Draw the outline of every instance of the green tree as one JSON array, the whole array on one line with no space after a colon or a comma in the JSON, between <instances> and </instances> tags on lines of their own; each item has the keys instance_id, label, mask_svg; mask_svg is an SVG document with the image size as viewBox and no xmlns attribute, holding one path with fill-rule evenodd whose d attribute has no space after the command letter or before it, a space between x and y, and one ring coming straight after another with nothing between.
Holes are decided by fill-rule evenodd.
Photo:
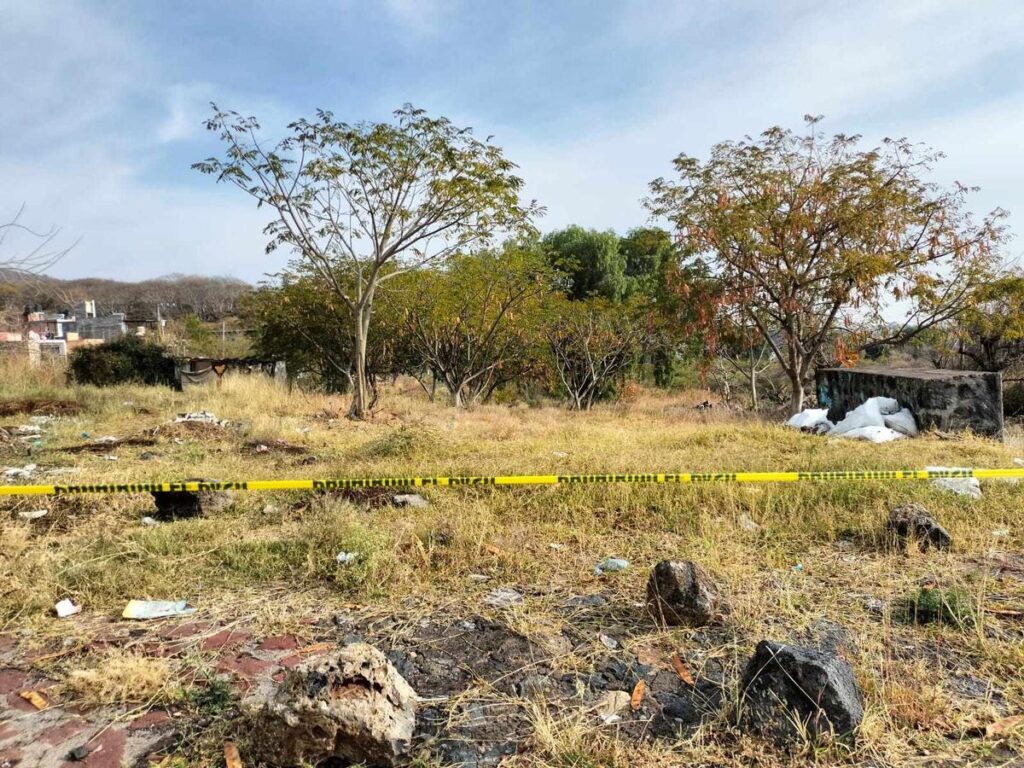
<instances>
[{"instance_id":1,"label":"green tree","mask_svg":"<svg viewBox=\"0 0 1024 768\"><path fill-rule=\"evenodd\" d=\"M814 365L840 323L847 327L887 329L881 336L863 334L863 346L898 343L961 312L991 268L1003 234L999 209L976 225L965 210L966 186L942 189L924 178L940 155L902 140L886 140L882 147L860 151L857 136L836 135L827 141L815 126L819 118L809 118L806 136L776 127L754 139L716 144L706 162L682 154L674 160L678 181L655 179L647 205L653 214L671 220L690 253L702 255L769 346L790 382L792 411L803 408L805 386ZM893 326L883 314L902 309L903 318Z\"/></svg>"},{"instance_id":2,"label":"green tree","mask_svg":"<svg viewBox=\"0 0 1024 768\"><path fill-rule=\"evenodd\" d=\"M523 206L519 199L523 183L499 147L475 138L469 128L459 128L444 118L433 118L408 105L395 112L395 122L347 124L321 109L313 120L301 119L289 125L290 135L273 147L265 147L257 137L260 127L256 119L214 107L206 128L218 134L225 146L224 156L196 163L193 167L238 187L277 215L267 226L268 252L284 245L295 252L293 269L303 277L315 275L318 288L328 291L350 317L351 357L348 369L353 395L349 416L360 419L368 415L372 393L366 354L375 299L386 283L407 270L443 262L450 256L489 241L496 232L528 228L532 217L541 211L534 202Z\"/></svg>"},{"instance_id":3,"label":"green tree","mask_svg":"<svg viewBox=\"0 0 1024 768\"><path fill-rule=\"evenodd\" d=\"M499 386L529 378L537 370L539 357L535 350L543 298L551 289L551 276L542 256L528 245L510 244L499 251L486 251L454 258L446 270L428 270L407 274L388 299L399 305L387 311L403 314L402 333L418 370L426 369L448 390L455 406L486 401Z\"/></svg>"},{"instance_id":4,"label":"green tree","mask_svg":"<svg viewBox=\"0 0 1024 768\"><path fill-rule=\"evenodd\" d=\"M625 260L625 275L633 282L633 288L650 296L655 296L663 286L666 271L678 258L678 250L669 232L659 227L641 227L632 229L619 240L619 250Z\"/></svg>"},{"instance_id":5,"label":"green tree","mask_svg":"<svg viewBox=\"0 0 1024 768\"><path fill-rule=\"evenodd\" d=\"M983 371L1001 371L1020 365L1024 360L1024 275L1016 273L1004 275L980 286L975 294L973 303L960 317L954 329L957 352L972 361L973 366Z\"/></svg>"},{"instance_id":6,"label":"green tree","mask_svg":"<svg viewBox=\"0 0 1024 768\"><path fill-rule=\"evenodd\" d=\"M626 258L619 249L619 237L612 231L589 230L575 225L562 230L550 233L543 238L543 247L551 265L565 275L565 293L571 300L581 300L593 297L600 297L614 302L623 300L630 292L630 282L626 274Z\"/></svg>"}]
</instances>

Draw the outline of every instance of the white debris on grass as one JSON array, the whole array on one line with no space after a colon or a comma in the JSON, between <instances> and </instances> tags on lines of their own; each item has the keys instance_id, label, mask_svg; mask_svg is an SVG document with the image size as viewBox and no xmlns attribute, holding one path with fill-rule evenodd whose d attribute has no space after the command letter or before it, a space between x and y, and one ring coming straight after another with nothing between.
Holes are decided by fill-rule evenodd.
<instances>
[{"instance_id":1,"label":"white debris on grass","mask_svg":"<svg viewBox=\"0 0 1024 768\"><path fill-rule=\"evenodd\" d=\"M212 424L220 426L226 425L228 421L218 419L214 414L205 410L194 412L179 413L174 420L175 423L195 422Z\"/></svg>"},{"instance_id":2,"label":"white debris on grass","mask_svg":"<svg viewBox=\"0 0 1024 768\"><path fill-rule=\"evenodd\" d=\"M973 477L954 478L936 478L931 481L934 486L942 489L951 491L955 493L977 499L982 497L982 491L978 479ZM970 471L971 468L957 467L928 466L924 468L928 471L939 471L962 470Z\"/></svg>"},{"instance_id":3,"label":"white debris on grass","mask_svg":"<svg viewBox=\"0 0 1024 768\"><path fill-rule=\"evenodd\" d=\"M197 609L187 606L187 600L133 600L129 601L122 614L122 618L142 620L184 615L193 614Z\"/></svg>"},{"instance_id":4,"label":"white debris on grass","mask_svg":"<svg viewBox=\"0 0 1024 768\"><path fill-rule=\"evenodd\" d=\"M355 562L360 557L360 553L356 551L350 552L342 551L337 554L335 559L338 564L343 565L349 565Z\"/></svg>"},{"instance_id":5,"label":"white debris on grass","mask_svg":"<svg viewBox=\"0 0 1024 768\"><path fill-rule=\"evenodd\" d=\"M629 564L628 560L614 557L608 557L595 565L594 570L595 575L601 576L609 573L622 571L628 568Z\"/></svg>"},{"instance_id":6,"label":"white debris on grass","mask_svg":"<svg viewBox=\"0 0 1024 768\"><path fill-rule=\"evenodd\" d=\"M881 443L918 435L918 430L913 415L909 409L901 408L896 399L885 397L873 397L848 412L842 420L834 424L827 419L827 408L810 408L792 416L787 422L788 426L806 431L850 439L861 439L876 443Z\"/></svg>"},{"instance_id":7,"label":"white debris on grass","mask_svg":"<svg viewBox=\"0 0 1024 768\"><path fill-rule=\"evenodd\" d=\"M81 606L75 604L71 599L65 598L54 605L54 610L58 618L66 618L80 613L82 609Z\"/></svg>"},{"instance_id":8,"label":"white debris on grass","mask_svg":"<svg viewBox=\"0 0 1024 768\"><path fill-rule=\"evenodd\" d=\"M484 597L483 602L490 606L498 608L506 608L517 604L521 604L524 600L523 595L513 588L507 587L500 587L491 591Z\"/></svg>"},{"instance_id":9,"label":"white debris on grass","mask_svg":"<svg viewBox=\"0 0 1024 768\"><path fill-rule=\"evenodd\" d=\"M29 479L38 467L34 464L27 464L20 468L16 467L11 467L5 468L2 472L4 479Z\"/></svg>"},{"instance_id":10,"label":"white debris on grass","mask_svg":"<svg viewBox=\"0 0 1024 768\"><path fill-rule=\"evenodd\" d=\"M38 509L36 510L19 512L18 515L21 519L32 520L40 519L48 515L48 509Z\"/></svg>"}]
</instances>

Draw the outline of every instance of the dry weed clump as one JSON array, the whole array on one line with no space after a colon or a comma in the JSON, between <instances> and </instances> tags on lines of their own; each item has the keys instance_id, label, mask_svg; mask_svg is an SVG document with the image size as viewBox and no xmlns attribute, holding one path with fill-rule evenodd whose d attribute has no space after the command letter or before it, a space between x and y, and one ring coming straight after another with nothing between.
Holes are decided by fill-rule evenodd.
<instances>
[{"instance_id":1,"label":"dry weed clump","mask_svg":"<svg viewBox=\"0 0 1024 768\"><path fill-rule=\"evenodd\" d=\"M132 704L149 703L161 697L170 697L169 685L173 677L173 670L168 659L147 656L117 648L109 650L90 668L71 670L64 684L64 690L86 705Z\"/></svg>"}]
</instances>

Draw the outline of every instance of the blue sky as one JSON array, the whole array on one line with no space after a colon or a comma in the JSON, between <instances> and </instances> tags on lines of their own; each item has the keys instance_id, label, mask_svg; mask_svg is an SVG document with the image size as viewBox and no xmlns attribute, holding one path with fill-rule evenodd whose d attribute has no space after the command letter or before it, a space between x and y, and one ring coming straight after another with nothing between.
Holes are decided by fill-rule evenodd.
<instances>
[{"instance_id":1,"label":"blue sky","mask_svg":"<svg viewBox=\"0 0 1024 768\"><path fill-rule=\"evenodd\" d=\"M67 243L82 238L55 274L137 279L175 272L233 275L253 280L282 266L286 255L263 253L265 215L238 192L188 168L218 149L201 125L210 101L259 117L269 138L280 137L287 122L323 106L347 121L384 119L406 101L495 137L527 181L527 195L547 207L543 231L573 223L622 231L647 221L640 201L651 178L670 173L670 160L680 152L702 156L715 141L757 133L775 123L799 128L804 113L826 114L825 131L862 133L871 144L888 135L909 137L948 153L934 178L981 186L972 203L979 213L998 206L1011 210L1010 226L1024 226L1024 3L1014 0L859 2L664 1L326 0L214 2L183 0L0 0L0 220L26 204L24 221L41 229L58 224ZM1023 246L1015 239L1006 254L1017 259Z\"/></svg>"}]
</instances>

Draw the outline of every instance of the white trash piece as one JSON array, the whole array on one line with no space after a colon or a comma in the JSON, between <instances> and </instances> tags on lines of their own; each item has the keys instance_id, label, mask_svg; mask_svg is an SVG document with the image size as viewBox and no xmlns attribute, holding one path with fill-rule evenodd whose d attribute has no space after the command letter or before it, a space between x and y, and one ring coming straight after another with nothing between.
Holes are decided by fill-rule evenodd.
<instances>
[{"instance_id":1,"label":"white trash piece","mask_svg":"<svg viewBox=\"0 0 1024 768\"><path fill-rule=\"evenodd\" d=\"M133 600L129 601L122 613L122 618L143 620L193 614L197 609L187 606L187 600Z\"/></svg>"},{"instance_id":2,"label":"white trash piece","mask_svg":"<svg viewBox=\"0 0 1024 768\"><path fill-rule=\"evenodd\" d=\"M832 436L839 436L864 427L885 427L884 418L877 398L871 398L848 412L843 419L836 423L828 434Z\"/></svg>"},{"instance_id":3,"label":"white trash piece","mask_svg":"<svg viewBox=\"0 0 1024 768\"><path fill-rule=\"evenodd\" d=\"M82 609L81 606L75 604L71 599L66 598L55 604L54 608L56 615L60 618L66 618L80 613Z\"/></svg>"},{"instance_id":4,"label":"white trash piece","mask_svg":"<svg viewBox=\"0 0 1024 768\"><path fill-rule=\"evenodd\" d=\"M349 552L341 551L336 556L336 562L341 565L349 565L355 562L360 557L360 553L355 551Z\"/></svg>"},{"instance_id":5,"label":"white trash piece","mask_svg":"<svg viewBox=\"0 0 1024 768\"><path fill-rule=\"evenodd\" d=\"M885 426L875 426L873 425L856 428L842 434L838 437L849 439L859 439L866 440L873 443L883 443L905 438L904 434L896 431Z\"/></svg>"},{"instance_id":6,"label":"white trash piece","mask_svg":"<svg viewBox=\"0 0 1024 768\"><path fill-rule=\"evenodd\" d=\"M909 437L916 437L919 433L915 418L909 409L904 408L892 414L883 414L883 418L885 426L900 433Z\"/></svg>"},{"instance_id":7,"label":"white trash piece","mask_svg":"<svg viewBox=\"0 0 1024 768\"><path fill-rule=\"evenodd\" d=\"M490 606L498 608L507 608L524 602L524 596L516 590L510 587L500 587L491 591L484 597L483 602Z\"/></svg>"},{"instance_id":8,"label":"white trash piece","mask_svg":"<svg viewBox=\"0 0 1024 768\"><path fill-rule=\"evenodd\" d=\"M828 408L808 408L792 416L787 422L787 426L798 429L818 432L819 431L826 431L834 426L827 419Z\"/></svg>"},{"instance_id":9,"label":"white trash piece","mask_svg":"<svg viewBox=\"0 0 1024 768\"><path fill-rule=\"evenodd\" d=\"M26 511L22 511L18 513L19 518L27 520L35 520L40 519L48 515L48 509L36 509L38 510Z\"/></svg>"},{"instance_id":10,"label":"white trash piece","mask_svg":"<svg viewBox=\"0 0 1024 768\"><path fill-rule=\"evenodd\" d=\"M934 486L976 499L982 497L982 492L978 479L973 477L965 477L963 478L936 478L931 481ZM954 467L928 466L924 468L929 471L960 470L965 470L970 468Z\"/></svg>"}]
</instances>

